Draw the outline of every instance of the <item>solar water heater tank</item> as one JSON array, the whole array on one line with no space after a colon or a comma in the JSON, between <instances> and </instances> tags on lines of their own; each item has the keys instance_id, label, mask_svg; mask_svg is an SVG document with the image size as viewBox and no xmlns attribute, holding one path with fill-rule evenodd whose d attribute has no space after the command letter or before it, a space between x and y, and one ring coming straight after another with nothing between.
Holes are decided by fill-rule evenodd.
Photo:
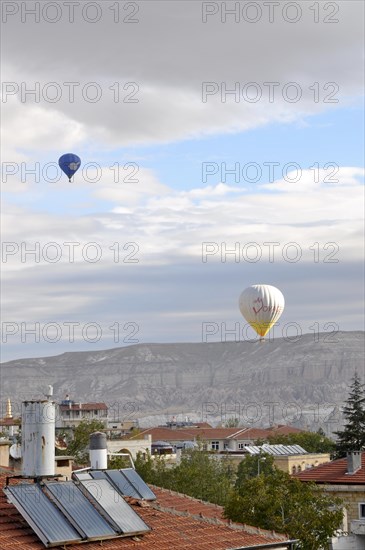
<instances>
[{"instance_id":1,"label":"solar water heater tank","mask_svg":"<svg viewBox=\"0 0 365 550\"><path fill-rule=\"evenodd\" d=\"M107 469L107 441L106 434L101 432L95 432L90 435L89 452L90 462L91 468L96 469Z\"/></svg>"},{"instance_id":2,"label":"solar water heater tank","mask_svg":"<svg viewBox=\"0 0 365 550\"><path fill-rule=\"evenodd\" d=\"M42 401L27 401L22 403L22 475L32 477L51 476L55 474L55 403L47 399Z\"/></svg>"}]
</instances>

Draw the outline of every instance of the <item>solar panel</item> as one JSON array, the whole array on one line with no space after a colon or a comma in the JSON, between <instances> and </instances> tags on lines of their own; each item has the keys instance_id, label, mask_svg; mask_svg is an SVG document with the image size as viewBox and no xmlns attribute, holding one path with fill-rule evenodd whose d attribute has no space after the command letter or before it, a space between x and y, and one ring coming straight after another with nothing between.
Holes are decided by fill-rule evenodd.
<instances>
[{"instance_id":1,"label":"solar panel","mask_svg":"<svg viewBox=\"0 0 365 550\"><path fill-rule=\"evenodd\" d=\"M38 484L32 484L25 483L17 485L8 486L3 489L9 500L13 504L39 537L46 547L56 546L72 542L78 542L82 540L80 535L69 522L60 511L48 498L42 491Z\"/></svg>"},{"instance_id":2,"label":"solar panel","mask_svg":"<svg viewBox=\"0 0 365 550\"><path fill-rule=\"evenodd\" d=\"M94 504L98 510L117 531L124 534L138 534L150 531L150 529L140 517L134 511L127 503L119 493L112 485L108 479L94 479L90 480L81 481L80 484L92 499Z\"/></svg>"},{"instance_id":3,"label":"solar panel","mask_svg":"<svg viewBox=\"0 0 365 550\"><path fill-rule=\"evenodd\" d=\"M56 505L65 515L69 520L71 524L76 523L75 527L84 534L84 537L90 540L95 539L99 540L103 538L111 538L117 536L116 532L104 519L76 485L71 481L65 481L63 482L46 482L45 486L47 490L52 496Z\"/></svg>"},{"instance_id":4,"label":"solar panel","mask_svg":"<svg viewBox=\"0 0 365 550\"><path fill-rule=\"evenodd\" d=\"M80 481L83 480L92 479L92 476L87 472L82 472L76 473L78 472L73 472L73 475L76 479Z\"/></svg>"},{"instance_id":5,"label":"solar panel","mask_svg":"<svg viewBox=\"0 0 365 550\"><path fill-rule=\"evenodd\" d=\"M123 476L119 470L109 470L105 472L108 478L112 483L118 490L123 495L132 497L137 499L141 499L142 497L140 493L136 487L132 484L130 482L125 476Z\"/></svg>"},{"instance_id":6,"label":"solar panel","mask_svg":"<svg viewBox=\"0 0 365 550\"><path fill-rule=\"evenodd\" d=\"M141 498L148 500L155 500L156 496L153 492L143 480L137 472L132 468L126 468L119 471L138 492L141 496ZM108 470L106 474L110 475Z\"/></svg>"},{"instance_id":7,"label":"solar panel","mask_svg":"<svg viewBox=\"0 0 365 550\"><path fill-rule=\"evenodd\" d=\"M90 479L107 479L107 477L104 471L95 470L90 472Z\"/></svg>"},{"instance_id":8,"label":"solar panel","mask_svg":"<svg viewBox=\"0 0 365 550\"><path fill-rule=\"evenodd\" d=\"M155 495L152 491L133 468L128 468L120 470L91 471L92 479L108 479L119 492L123 495L132 497L138 499L153 500L157 499Z\"/></svg>"}]
</instances>

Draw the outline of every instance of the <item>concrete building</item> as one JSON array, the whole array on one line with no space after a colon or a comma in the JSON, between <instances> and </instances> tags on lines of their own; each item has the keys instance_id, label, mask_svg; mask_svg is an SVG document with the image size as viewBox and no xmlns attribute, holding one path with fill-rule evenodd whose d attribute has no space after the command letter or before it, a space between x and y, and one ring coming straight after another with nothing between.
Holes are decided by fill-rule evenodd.
<instances>
[{"instance_id":1,"label":"concrete building","mask_svg":"<svg viewBox=\"0 0 365 550\"><path fill-rule=\"evenodd\" d=\"M71 480L71 477L73 469L73 463L74 457L70 456L55 456L55 474L58 475L66 477Z\"/></svg>"},{"instance_id":2,"label":"concrete building","mask_svg":"<svg viewBox=\"0 0 365 550\"><path fill-rule=\"evenodd\" d=\"M152 439L151 435L148 434L141 438L131 439L107 439L107 447L108 453L128 453L135 460L138 452L141 452L144 457L148 454L147 453L151 454L151 449Z\"/></svg>"},{"instance_id":3,"label":"concrete building","mask_svg":"<svg viewBox=\"0 0 365 550\"><path fill-rule=\"evenodd\" d=\"M276 428L219 428L193 427L172 429L168 427L159 427L151 428L141 431L137 437L149 434L152 436L152 442L159 441L164 441L176 446L182 446L186 441L195 442L201 442L205 450L234 454L240 453L244 454L246 446L254 445L255 441L261 439L265 440L271 435L279 434L298 433L303 431L289 426L279 426Z\"/></svg>"},{"instance_id":4,"label":"concrete building","mask_svg":"<svg viewBox=\"0 0 365 550\"><path fill-rule=\"evenodd\" d=\"M100 402L81 403L71 400L68 395L58 406L58 410L56 428L72 428L76 427L83 421L89 421L96 420L101 421L104 425L105 429L109 430L110 435L116 434L117 437L130 433L138 428L138 420L133 420L119 419L118 412L114 408L109 409L106 403Z\"/></svg>"},{"instance_id":5,"label":"concrete building","mask_svg":"<svg viewBox=\"0 0 365 550\"><path fill-rule=\"evenodd\" d=\"M66 395L66 399L62 401L58 408L57 420L56 427L59 428L65 427L66 428L76 427L83 421L97 420L102 422L106 428L108 424L108 406L104 403L80 403L70 400Z\"/></svg>"},{"instance_id":6,"label":"concrete building","mask_svg":"<svg viewBox=\"0 0 365 550\"><path fill-rule=\"evenodd\" d=\"M9 449L11 445L11 442L6 439L2 439L4 440L0 440L0 467L9 467Z\"/></svg>"},{"instance_id":7,"label":"concrete building","mask_svg":"<svg viewBox=\"0 0 365 550\"><path fill-rule=\"evenodd\" d=\"M348 453L347 458L339 459L295 475L303 482L314 482L321 485L321 488L326 492L343 499L346 507L344 514L344 523L343 528L332 541L332 550L364 550L365 546L365 452L358 451Z\"/></svg>"},{"instance_id":8,"label":"concrete building","mask_svg":"<svg viewBox=\"0 0 365 550\"><path fill-rule=\"evenodd\" d=\"M4 433L10 438L17 434L19 430L20 422L20 418L14 418L12 411L12 407L11 403L10 398L7 398L6 413L4 417L0 419L0 432Z\"/></svg>"},{"instance_id":9,"label":"concrete building","mask_svg":"<svg viewBox=\"0 0 365 550\"><path fill-rule=\"evenodd\" d=\"M138 420L113 420L108 417L107 427L111 434L116 433L119 435L123 435L128 434L139 428L138 427Z\"/></svg>"},{"instance_id":10,"label":"concrete building","mask_svg":"<svg viewBox=\"0 0 365 550\"><path fill-rule=\"evenodd\" d=\"M266 453L274 456L274 463L277 468L290 474L293 474L313 468L321 464L330 462L330 453L309 453L304 449L298 445L285 445L279 444L275 445L267 444L259 446L245 446L245 453L252 455L258 455L262 453Z\"/></svg>"}]
</instances>

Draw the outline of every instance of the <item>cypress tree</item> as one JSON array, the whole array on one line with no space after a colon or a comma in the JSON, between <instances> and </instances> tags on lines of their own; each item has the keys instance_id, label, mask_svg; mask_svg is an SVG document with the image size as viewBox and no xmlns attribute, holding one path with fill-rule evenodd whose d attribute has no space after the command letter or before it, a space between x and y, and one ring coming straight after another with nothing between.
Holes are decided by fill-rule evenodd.
<instances>
[{"instance_id":1,"label":"cypress tree","mask_svg":"<svg viewBox=\"0 0 365 550\"><path fill-rule=\"evenodd\" d=\"M346 456L346 451L357 451L365 449L365 384L362 384L359 376L356 371L351 385L349 396L343 408L343 412L345 419L344 429L333 433L337 436L336 447L336 457L339 458Z\"/></svg>"}]
</instances>

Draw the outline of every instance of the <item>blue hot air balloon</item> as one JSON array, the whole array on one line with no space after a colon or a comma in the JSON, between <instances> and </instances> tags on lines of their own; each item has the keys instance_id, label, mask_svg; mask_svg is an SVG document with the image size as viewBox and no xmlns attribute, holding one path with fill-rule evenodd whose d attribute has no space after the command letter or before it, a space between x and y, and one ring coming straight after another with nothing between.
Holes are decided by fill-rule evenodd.
<instances>
[{"instance_id":1,"label":"blue hot air balloon","mask_svg":"<svg viewBox=\"0 0 365 550\"><path fill-rule=\"evenodd\" d=\"M70 183L72 177L76 172L79 168L81 164L81 159L76 155L72 153L63 154L59 159L58 163L63 172L68 176Z\"/></svg>"}]
</instances>

